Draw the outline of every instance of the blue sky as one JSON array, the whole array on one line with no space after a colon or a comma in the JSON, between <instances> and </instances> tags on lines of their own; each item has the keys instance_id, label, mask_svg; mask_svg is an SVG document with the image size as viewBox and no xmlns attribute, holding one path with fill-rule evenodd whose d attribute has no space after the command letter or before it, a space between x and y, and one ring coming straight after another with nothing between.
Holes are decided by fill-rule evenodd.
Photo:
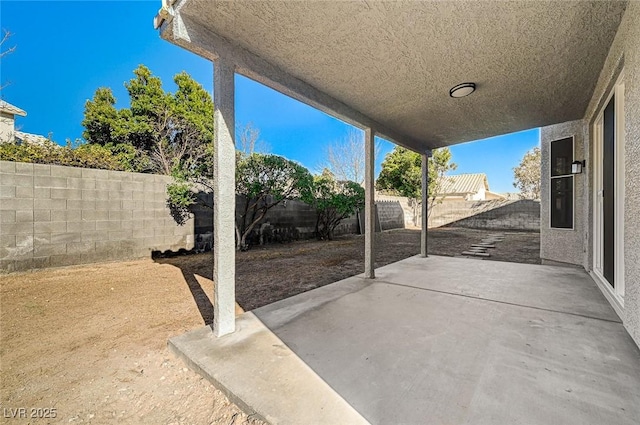
<instances>
[{"instance_id":1,"label":"blue sky","mask_svg":"<svg viewBox=\"0 0 640 425\"><path fill-rule=\"evenodd\" d=\"M134 1L2 1L0 5L0 27L14 33L8 44L17 46L15 52L3 58L0 70L0 82L9 84L2 92L3 99L27 111L28 116L17 120L22 131L45 135L52 133L54 139L60 143L81 137L84 102L91 98L98 87L111 87L120 107L127 107L128 97L123 83L133 77L132 71L140 64L144 64L162 79L166 90L174 91L172 76L184 70L211 92L213 83L212 63L160 39L151 22L161 4L160 0ZM346 136L352 127L336 119L241 76L236 76L237 123L253 123L272 152L300 162L312 171L319 169L326 146ZM514 191L512 168L517 165L526 151L539 144L539 131L536 129L455 146L451 148L453 159L458 165L457 173L487 173L491 190L498 192ZM394 147L391 143L383 143L377 166L378 172L384 155Z\"/></svg>"}]
</instances>

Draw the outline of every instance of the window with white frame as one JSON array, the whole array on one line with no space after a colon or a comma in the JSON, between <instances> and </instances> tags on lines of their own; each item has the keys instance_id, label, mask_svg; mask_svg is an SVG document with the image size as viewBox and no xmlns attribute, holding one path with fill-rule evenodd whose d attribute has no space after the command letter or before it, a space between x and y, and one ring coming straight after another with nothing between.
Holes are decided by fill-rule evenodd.
<instances>
[{"instance_id":1,"label":"window with white frame","mask_svg":"<svg viewBox=\"0 0 640 425\"><path fill-rule=\"evenodd\" d=\"M574 140L573 136L551 142L550 187L550 228L573 229L574 213L574 177L571 173L572 161L573 163Z\"/></svg>"}]
</instances>

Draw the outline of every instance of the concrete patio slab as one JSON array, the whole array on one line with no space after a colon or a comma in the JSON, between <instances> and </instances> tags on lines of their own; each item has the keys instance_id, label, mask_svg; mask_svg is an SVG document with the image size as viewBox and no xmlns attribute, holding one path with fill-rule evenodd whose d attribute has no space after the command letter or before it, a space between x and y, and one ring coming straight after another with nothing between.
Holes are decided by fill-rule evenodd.
<instances>
[{"instance_id":1,"label":"concrete patio slab","mask_svg":"<svg viewBox=\"0 0 640 425\"><path fill-rule=\"evenodd\" d=\"M205 327L170 340L170 347L184 359L192 369L208 379L246 412L272 424L369 424L366 420L316 374L255 316L250 312L238 317L236 333L216 339L210 327Z\"/></svg>"},{"instance_id":2,"label":"concrete patio slab","mask_svg":"<svg viewBox=\"0 0 640 425\"><path fill-rule=\"evenodd\" d=\"M508 303L516 305L549 310L619 322L619 317L605 299L598 288L585 271L575 268L490 261L472 262L448 257L430 256L427 260L417 257L412 257L391 265L376 270L377 281L449 293Z\"/></svg>"},{"instance_id":3,"label":"concrete patio slab","mask_svg":"<svg viewBox=\"0 0 640 425\"><path fill-rule=\"evenodd\" d=\"M480 261L432 256L428 258L414 257L376 270L378 278L373 281L354 277L281 301L239 317L239 332L216 340L208 327L172 339L169 344L207 377L272 423L337 424L363 423L382 424L605 424L636 425L640 422L640 352L617 317L586 272L567 268Z\"/></svg>"}]
</instances>

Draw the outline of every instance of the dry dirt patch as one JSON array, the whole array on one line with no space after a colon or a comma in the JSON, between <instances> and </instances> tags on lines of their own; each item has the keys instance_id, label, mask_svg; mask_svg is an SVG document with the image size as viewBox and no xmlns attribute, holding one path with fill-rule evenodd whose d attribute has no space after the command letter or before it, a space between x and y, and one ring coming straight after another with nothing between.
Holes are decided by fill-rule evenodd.
<instances>
[{"instance_id":1,"label":"dry dirt patch","mask_svg":"<svg viewBox=\"0 0 640 425\"><path fill-rule=\"evenodd\" d=\"M262 424L248 418L207 382L189 370L166 349L166 341L170 337L203 325L203 320L189 289L178 268L145 260L52 270L0 277L1 310L0 314L1 340L2 409L25 408L28 416L33 408L55 409L56 419L1 419L7 423L47 423L206 424Z\"/></svg>"},{"instance_id":2,"label":"dry dirt patch","mask_svg":"<svg viewBox=\"0 0 640 425\"><path fill-rule=\"evenodd\" d=\"M362 236L349 235L330 242L318 241L307 241L288 244L256 247L247 252L238 253L236 264L236 295L239 305L246 310L251 310L300 293L362 273L364 268L364 242ZM418 254L420 250L420 231L405 229L376 234L377 249L376 268ZM450 228L429 229L429 253L435 255L457 256L493 232L485 230ZM539 264L539 234L532 232L510 232L504 232L505 240L496 244L496 248L490 251L492 260ZM159 263L170 264L180 269L187 281L193 281L195 275L212 279L212 253L156 259Z\"/></svg>"},{"instance_id":3,"label":"dry dirt patch","mask_svg":"<svg viewBox=\"0 0 640 425\"><path fill-rule=\"evenodd\" d=\"M188 369L165 348L168 338L211 322L213 309L209 296L212 286L212 255L207 253L170 258L103 264L0 276L0 336L1 412L9 415L17 409L55 409L56 419L2 419L3 423L64 423L187 424L263 424L246 416L221 393ZM237 292L239 305L249 310L362 272L364 260L362 236L348 236L329 243L311 241L257 248L237 255ZM379 252L376 261L378 267L416 254L419 250L419 231L402 230L376 235ZM506 239L492 251L492 259L539 263L539 236L534 233L506 232ZM430 231L429 253L455 256L491 232L465 229L439 229Z\"/></svg>"}]
</instances>

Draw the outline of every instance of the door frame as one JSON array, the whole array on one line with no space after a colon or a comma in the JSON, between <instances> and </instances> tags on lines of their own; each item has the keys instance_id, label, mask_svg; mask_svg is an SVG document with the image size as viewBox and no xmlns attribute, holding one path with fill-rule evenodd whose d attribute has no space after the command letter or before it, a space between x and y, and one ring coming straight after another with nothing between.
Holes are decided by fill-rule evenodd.
<instances>
[{"instance_id":1,"label":"door frame","mask_svg":"<svg viewBox=\"0 0 640 425\"><path fill-rule=\"evenodd\" d=\"M624 98L624 70L622 70L596 117L593 126L593 185L592 189L593 209L593 251L592 272L599 287L619 315L621 315L624 308L625 280L624 269L624 246L625 162L625 153ZM603 184L603 118L604 110L615 94L615 112L614 135L615 150L614 165L614 184L615 188L614 199L614 236L615 240L614 263L615 285L612 287L603 275L604 224L603 219L603 200L602 196Z\"/></svg>"}]
</instances>

